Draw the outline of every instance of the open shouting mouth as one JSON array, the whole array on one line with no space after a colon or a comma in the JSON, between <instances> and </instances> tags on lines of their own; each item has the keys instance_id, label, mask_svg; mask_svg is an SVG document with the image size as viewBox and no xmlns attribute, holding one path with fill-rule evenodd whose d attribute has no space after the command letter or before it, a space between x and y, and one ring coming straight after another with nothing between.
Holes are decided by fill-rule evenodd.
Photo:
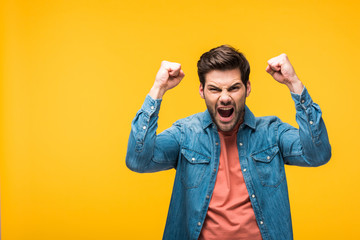
<instances>
[{"instance_id":1,"label":"open shouting mouth","mask_svg":"<svg viewBox=\"0 0 360 240\"><path fill-rule=\"evenodd\" d=\"M234 107L218 107L217 110L221 122L228 122L232 120L233 119Z\"/></svg>"}]
</instances>

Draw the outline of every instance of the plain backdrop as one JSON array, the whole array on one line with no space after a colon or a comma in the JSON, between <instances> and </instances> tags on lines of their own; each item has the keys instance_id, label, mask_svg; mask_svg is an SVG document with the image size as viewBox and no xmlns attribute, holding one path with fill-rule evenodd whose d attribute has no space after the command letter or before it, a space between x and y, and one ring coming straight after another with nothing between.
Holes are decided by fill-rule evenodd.
<instances>
[{"instance_id":1,"label":"plain backdrop","mask_svg":"<svg viewBox=\"0 0 360 240\"><path fill-rule=\"evenodd\" d=\"M295 239L354 239L358 236L360 207L359 202L360 165L359 148L360 123L359 104L359 46L360 38L359 1L306 0L302 1L245 1L241 0L203 1L159 1L70 0L32 1L4 0L0 3L1 15L0 24L1 118L0 186L1 196L1 234L3 240L44 240L69 239L80 240L105 239L161 239L168 210L175 170L150 174L138 174L127 169L125 165L126 148L131 122L149 90L162 60L174 61L181 63L186 76L180 85L165 95L160 113L158 132L170 127L175 120L206 109L198 93L198 82L196 63L202 53L222 44L230 44L244 53L250 62L252 91L246 103L256 116L275 115L295 126L295 108L288 89L275 81L265 71L267 60L284 52L288 55L299 77L308 89L314 101L321 106L333 151L332 159L327 165L317 168L286 167Z\"/></svg>"}]
</instances>

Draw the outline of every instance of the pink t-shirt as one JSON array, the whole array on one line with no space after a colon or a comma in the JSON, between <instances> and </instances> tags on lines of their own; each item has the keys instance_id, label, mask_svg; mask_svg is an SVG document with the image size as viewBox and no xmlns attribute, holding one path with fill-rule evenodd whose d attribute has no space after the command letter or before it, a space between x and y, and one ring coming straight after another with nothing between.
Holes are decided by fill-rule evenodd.
<instances>
[{"instance_id":1,"label":"pink t-shirt","mask_svg":"<svg viewBox=\"0 0 360 240\"><path fill-rule=\"evenodd\" d=\"M221 148L219 168L212 197L209 206L206 218L198 240L213 240L211 239L231 240L235 239L240 240L245 239L258 240L262 239L259 228L256 221L254 213L243 177L239 160L237 145L237 134L238 128L235 128L234 131L227 133L219 131Z\"/></svg>"}]
</instances>

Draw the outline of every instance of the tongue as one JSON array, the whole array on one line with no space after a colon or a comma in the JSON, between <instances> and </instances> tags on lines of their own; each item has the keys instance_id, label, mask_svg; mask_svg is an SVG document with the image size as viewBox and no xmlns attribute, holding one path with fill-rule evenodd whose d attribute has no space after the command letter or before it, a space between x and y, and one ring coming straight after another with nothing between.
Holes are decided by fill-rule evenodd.
<instances>
[{"instance_id":1,"label":"tongue","mask_svg":"<svg viewBox=\"0 0 360 240\"><path fill-rule=\"evenodd\" d=\"M223 117L227 117L231 116L231 115L233 111L233 109L226 110L218 109L219 114Z\"/></svg>"}]
</instances>

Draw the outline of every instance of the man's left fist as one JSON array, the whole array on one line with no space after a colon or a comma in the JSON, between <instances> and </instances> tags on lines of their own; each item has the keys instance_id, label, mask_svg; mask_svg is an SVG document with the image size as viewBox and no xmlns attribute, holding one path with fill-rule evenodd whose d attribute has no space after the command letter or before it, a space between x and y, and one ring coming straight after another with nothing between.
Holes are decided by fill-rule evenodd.
<instances>
[{"instance_id":1,"label":"man's left fist","mask_svg":"<svg viewBox=\"0 0 360 240\"><path fill-rule=\"evenodd\" d=\"M291 91L297 93L302 91L303 87L303 86L301 82L297 76L294 69L289 60L286 54L282 54L269 60L268 61L268 67L267 65L266 71L277 81L282 84L285 84L290 90Z\"/></svg>"}]
</instances>

